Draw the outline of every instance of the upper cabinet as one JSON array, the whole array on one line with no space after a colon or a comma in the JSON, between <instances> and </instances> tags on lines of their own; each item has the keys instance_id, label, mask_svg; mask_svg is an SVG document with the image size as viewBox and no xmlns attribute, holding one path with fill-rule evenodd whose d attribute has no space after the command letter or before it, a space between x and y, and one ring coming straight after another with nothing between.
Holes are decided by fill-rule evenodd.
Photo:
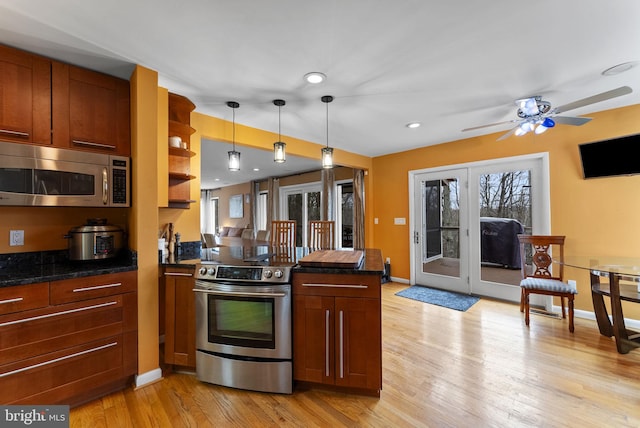
<instances>
[{"instance_id":1,"label":"upper cabinet","mask_svg":"<svg viewBox=\"0 0 640 428\"><path fill-rule=\"evenodd\" d=\"M5 46L0 45L0 140L5 141L46 145L51 145L51 61L41 57Z\"/></svg>"},{"instance_id":2,"label":"upper cabinet","mask_svg":"<svg viewBox=\"0 0 640 428\"><path fill-rule=\"evenodd\" d=\"M53 146L70 149L81 150L126 156L130 156L130 90L128 81L111 76L63 63L6 46L0 45L0 140L5 141Z\"/></svg>"},{"instance_id":3,"label":"upper cabinet","mask_svg":"<svg viewBox=\"0 0 640 428\"><path fill-rule=\"evenodd\" d=\"M53 131L54 145L72 149L115 154L123 156L130 156L130 105L129 82L124 80L93 71L53 61L52 66L53 96Z\"/></svg>"}]
</instances>

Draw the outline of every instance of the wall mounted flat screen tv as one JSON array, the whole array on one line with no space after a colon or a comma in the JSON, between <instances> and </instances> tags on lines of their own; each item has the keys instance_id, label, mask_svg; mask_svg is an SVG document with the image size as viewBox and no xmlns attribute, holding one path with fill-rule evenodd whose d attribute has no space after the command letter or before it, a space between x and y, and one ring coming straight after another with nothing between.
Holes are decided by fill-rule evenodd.
<instances>
[{"instance_id":1,"label":"wall mounted flat screen tv","mask_svg":"<svg viewBox=\"0 0 640 428\"><path fill-rule=\"evenodd\" d=\"M640 134L628 136L613 139L579 145L579 149L584 179L601 177L640 174L640 156L637 155L640 148Z\"/></svg>"}]
</instances>

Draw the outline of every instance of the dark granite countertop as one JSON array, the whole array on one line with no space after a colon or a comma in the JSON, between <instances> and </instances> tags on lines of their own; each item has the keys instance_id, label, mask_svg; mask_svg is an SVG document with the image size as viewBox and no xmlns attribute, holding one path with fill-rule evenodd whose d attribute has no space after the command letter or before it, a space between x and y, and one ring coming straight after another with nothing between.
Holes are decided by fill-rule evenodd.
<instances>
[{"instance_id":1,"label":"dark granite countertop","mask_svg":"<svg viewBox=\"0 0 640 428\"><path fill-rule=\"evenodd\" d=\"M44 252L14 253L0 255L0 287L4 287L54 281L88 276L137 270L137 258L135 252L127 251L115 258L109 259L86 261L70 261L67 257L67 251L46 251Z\"/></svg>"},{"instance_id":2,"label":"dark granite countertop","mask_svg":"<svg viewBox=\"0 0 640 428\"><path fill-rule=\"evenodd\" d=\"M384 265L381 250L377 249L365 249L362 264L357 268L302 267L296 263L297 260L313 252L313 250L305 247L299 247L295 249L294 260L291 260L289 264L293 265L293 272L326 273L337 273L342 274L346 273L353 274L384 274ZM196 252L189 252L179 255L172 255L158 258L161 267L177 267L186 268L193 267L202 261L203 254ZM216 258L215 253L209 250L206 255L206 262L220 263L225 264L224 260ZM237 252L242 253L242 251Z\"/></svg>"}]
</instances>

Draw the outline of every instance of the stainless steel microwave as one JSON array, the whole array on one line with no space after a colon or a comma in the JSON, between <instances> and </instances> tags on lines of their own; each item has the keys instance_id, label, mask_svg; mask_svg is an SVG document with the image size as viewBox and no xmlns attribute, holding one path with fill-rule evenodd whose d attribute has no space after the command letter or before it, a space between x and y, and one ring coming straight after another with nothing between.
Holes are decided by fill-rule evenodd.
<instances>
[{"instance_id":1,"label":"stainless steel microwave","mask_svg":"<svg viewBox=\"0 0 640 428\"><path fill-rule=\"evenodd\" d=\"M0 205L23 206L74 206L97 207L130 207L130 159L126 157L17 143L0 142Z\"/></svg>"}]
</instances>

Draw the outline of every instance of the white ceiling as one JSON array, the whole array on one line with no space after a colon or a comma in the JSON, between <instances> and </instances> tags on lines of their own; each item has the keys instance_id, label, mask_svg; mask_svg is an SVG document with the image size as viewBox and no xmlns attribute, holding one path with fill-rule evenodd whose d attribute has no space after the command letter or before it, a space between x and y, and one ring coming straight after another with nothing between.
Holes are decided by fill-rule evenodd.
<instances>
[{"instance_id":1,"label":"white ceiling","mask_svg":"<svg viewBox=\"0 0 640 428\"><path fill-rule=\"evenodd\" d=\"M602 76L601 71L620 63L640 61L640 3L636 0L540 0L535 2L447 0L327 0L320 2L296 0L187 0L180 2L173 0L1 0L0 5L0 42L128 79L134 63L158 71L160 85L191 99L199 112L230 120L232 115L226 101L239 101L235 122L278 133L278 108L271 103L276 97L287 101L281 112L281 129L285 143L287 135L322 144L327 142L326 106L319 97L332 94L336 99L329 105L329 145L366 156L377 156L494 132L499 136L511 128L512 123L462 133L463 128L516 119L514 100L539 94L556 107L628 84L634 93L571 111L573 116L640 103L640 65L616 76ZM304 73L319 70L327 75L327 82L313 86L303 81ZM413 120L423 123L419 129L409 129L404 126Z\"/></svg>"}]
</instances>

